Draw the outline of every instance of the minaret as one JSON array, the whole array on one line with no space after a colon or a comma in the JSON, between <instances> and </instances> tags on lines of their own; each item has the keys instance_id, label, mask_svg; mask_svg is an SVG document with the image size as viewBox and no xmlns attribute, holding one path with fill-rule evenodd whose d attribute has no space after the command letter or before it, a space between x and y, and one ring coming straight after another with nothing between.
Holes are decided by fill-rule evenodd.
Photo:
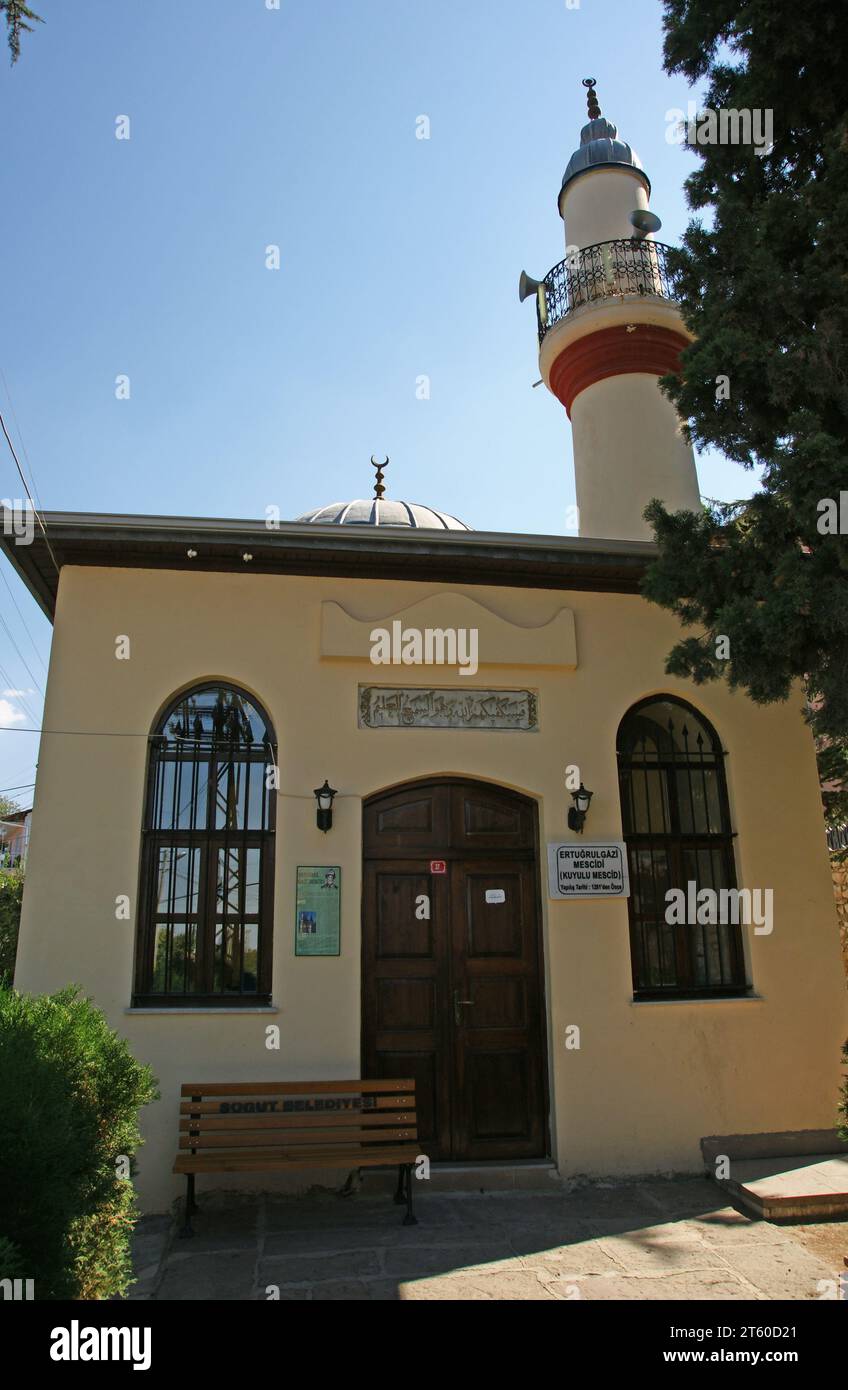
<instances>
[{"instance_id":1,"label":"minaret","mask_svg":"<svg viewBox=\"0 0 848 1390\"><path fill-rule=\"evenodd\" d=\"M691 341L670 291L666 270L666 248L652 238L661 223L649 210L650 182L631 146L619 140L616 126L601 115L593 79L586 79L589 122L582 128L580 147L567 163L557 207L565 224L566 258L539 283L522 276L522 298L536 288L540 342L539 361L542 380L565 407L572 424L579 534L584 537L648 540L654 535L641 514L652 497L661 498L670 510L699 509L699 490L692 449L685 439L674 407L658 388L658 377L679 369L679 353Z\"/></svg>"}]
</instances>

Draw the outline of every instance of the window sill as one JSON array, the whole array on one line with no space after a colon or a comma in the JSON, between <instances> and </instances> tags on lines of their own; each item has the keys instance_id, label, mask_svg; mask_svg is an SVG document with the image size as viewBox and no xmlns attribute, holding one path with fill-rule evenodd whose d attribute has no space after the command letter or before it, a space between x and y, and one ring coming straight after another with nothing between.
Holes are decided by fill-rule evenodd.
<instances>
[{"instance_id":1,"label":"window sill","mask_svg":"<svg viewBox=\"0 0 848 1390\"><path fill-rule=\"evenodd\" d=\"M125 1015L182 1016L189 1015L223 1015L238 1016L262 1014L280 1014L280 1008L272 1004L240 1007L212 1006L186 1007L155 1007L151 1006L127 1007L123 1011Z\"/></svg>"},{"instance_id":2,"label":"window sill","mask_svg":"<svg viewBox=\"0 0 848 1390\"><path fill-rule=\"evenodd\" d=\"M662 999L630 999L629 1004L634 1007L644 1007L682 1005L735 1005L743 1003L762 1003L767 1002L765 997L757 994L750 993L743 995L709 996L696 996Z\"/></svg>"}]
</instances>

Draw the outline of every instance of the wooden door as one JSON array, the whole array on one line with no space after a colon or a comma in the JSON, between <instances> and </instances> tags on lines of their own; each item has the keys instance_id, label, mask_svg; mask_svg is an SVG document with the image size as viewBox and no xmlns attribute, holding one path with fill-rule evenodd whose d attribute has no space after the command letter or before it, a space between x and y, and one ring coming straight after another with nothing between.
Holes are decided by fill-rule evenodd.
<instances>
[{"instance_id":1,"label":"wooden door","mask_svg":"<svg viewBox=\"0 0 848 1390\"><path fill-rule=\"evenodd\" d=\"M408 1076L416 1078L422 1147L435 1159L479 1159L535 1158L547 1154L546 1079L535 805L525 797L484 783L447 780L413 783L371 799L364 807L363 947L363 1067L367 1077Z\"/></svg>"}]
</instances>

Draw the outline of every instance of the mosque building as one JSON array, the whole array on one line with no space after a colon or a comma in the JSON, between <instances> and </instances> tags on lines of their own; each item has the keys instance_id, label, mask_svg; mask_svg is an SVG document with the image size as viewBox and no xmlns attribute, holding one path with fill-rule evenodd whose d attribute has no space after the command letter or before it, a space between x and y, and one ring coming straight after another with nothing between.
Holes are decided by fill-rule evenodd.
<instances>
[{"instance_id":1,"label":"mosque building","mask_svg":"<svg viewBox=\"0 0 848 1390\"><path fill-rule=\"evenodd\" d=\"M693 452L657 378L676 369L689 336L673 296L646 169L601 110L591 83L588 117L558 194L567 255L540 282L522 276L521 295L535 301L541 379L563 405L573 433L579 536L475 531L473 517L385 496L402 469L379 464L373 498L325 504L291 522L47 513L27 545L4 533L4 549L54 628L15 984L38 993L77 983L157 1076L162 1098L145 1109L136 1183L144 1211L164 1210L182 1189L172 1171L183 1082L403 1077L416 1080L421 1150L437 1163L534 1166L567 1176L700 1170L703 1137L832 1128L838 1090L844 987L814 749L799 687L786 704L762 707L720 682L703 686L665 674L665 658L680 634L676 619L640 596L640 580L655 550L642 510L657 496L672 510L700 506ZM275 1177L237 1174L232 1186L273 1187Z\"/></svg>"}]
</instances>

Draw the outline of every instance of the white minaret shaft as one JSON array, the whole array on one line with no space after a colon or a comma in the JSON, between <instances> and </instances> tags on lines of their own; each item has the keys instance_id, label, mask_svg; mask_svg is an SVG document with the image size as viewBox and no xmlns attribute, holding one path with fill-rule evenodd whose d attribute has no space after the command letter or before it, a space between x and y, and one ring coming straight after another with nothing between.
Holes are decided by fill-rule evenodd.
<instances>
[{"instance_id":1,"label":"white minaret shaft","mask_svg":"<svg viewBox=\"0 0 848 1390\"><path fill-rule=\"evenodd\" d=\"M630 215L649 212L650 183L632 147L619 140L616 126L601 116L592 79L586 79L590 120L581 131L581 143L566 167L558 206L565 224L566 262L548 275L545 284L545 318L540 349L540 374L548 387L564 405L572 423L580 536L596 538L650 540L653 533L641 514L651 498L659 497L670 510L698 509L700 501L693 451L683 436L676 410L660 390L657 377L679 370L679 353L691 341L675 303L670 299L664 271L664 248L652 240L645 217L639 230Z\"/></svg>"}]
</instances>

